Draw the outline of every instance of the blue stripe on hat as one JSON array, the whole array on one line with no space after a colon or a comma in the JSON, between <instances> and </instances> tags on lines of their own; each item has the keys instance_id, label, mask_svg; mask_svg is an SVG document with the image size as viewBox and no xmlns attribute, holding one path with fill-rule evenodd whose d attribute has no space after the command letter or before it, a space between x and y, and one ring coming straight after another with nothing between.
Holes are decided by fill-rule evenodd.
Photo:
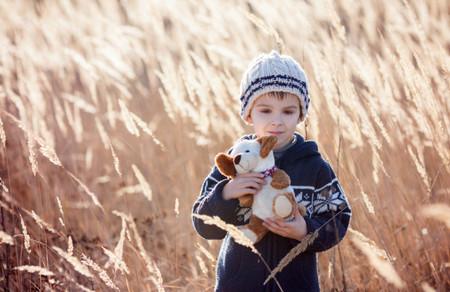
<instances>
[{"instance_id":1,"label":"blue stripe on hat","mask_svg":"<svg viewBox=\"0 0 450 292\"><path fill-rule=\"evenodd\" d=\"M301 84L306 88L306 82L297 78L287 75L283 75L280 74L276 75L270 75L262 77L257 78L254 80L252 82L246 89L242 95L241 97L241 101L244 97L252 87L257 85L262 82L274 79L283 79L287 81L292 81Z\"/></svg>"},{"instance_id":2,"label":"blue stripe on hat","mask_svg":"<svg viewBox=\"0 0 450 292\"><path fill-rule=\"evenodd\" d=\"M307 97L308 95L308 91L306 85L306 83L295 78L291 77L290 79L296 80L298 82L286 82L278 81L268 82L264 82L264 80L260 80L258 87L255 88L251 90L248 94L244 94L240 99L243 103L242 110L242 114L247 106L247 105L254 93L264 88L265 87L274 86L280 86L281 88L285 88L287 87L296 89L300 92L303 97L306 109L307 107L308 109L309 98ZM267 79L274 79L272 78L264 78Z\"/></svg>"}]
</instances>

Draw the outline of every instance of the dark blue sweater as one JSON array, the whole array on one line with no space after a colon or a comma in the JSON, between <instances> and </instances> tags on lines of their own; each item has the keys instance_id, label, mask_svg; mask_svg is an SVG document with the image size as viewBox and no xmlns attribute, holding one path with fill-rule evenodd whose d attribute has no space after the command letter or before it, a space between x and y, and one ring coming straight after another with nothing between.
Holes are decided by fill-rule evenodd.
<instances>
[{"instance_id":1,"label":"dark blue sweater","mask_svg":"<svg viewBox=\"0 0 450 292\"><path fill-rule=\"evenodd\" d=\"M313 232L331 218L337 212L344 210L320 230L317 238L307 249L288 264L276 277L284 291L320 291L318 278L316 253L326 250L334 246L344 237L351 218L351 210L343 191L330 166L321 156L314 141L304 141L303 137L296 133L297 137L296 143L285 152L276 162L276 166L287 172L291 179L291 184L294 189L297 202L303 204L307 209L306 221L308 233ZM201 219L193 218L193 224L197 232L205 239L223 239L217 263L215 291L280 291L273 279L264 286L263 283L269 273L258 257L247 248L238 244L223 230L213 225L205 225ZM229 224L238 225L247 224L252 209L239 207L238 199L224 200L222 196L223 187L230 180L225 177L214 167L203 183L200 194L193 206L192 213L212 216L216 215ZM280 261L299 241L287 238L270 232L261 240L255 246L272 269L276 267ZM248 135L241 139L251 139L254 135Z\"/></svg>"}]
</instances>

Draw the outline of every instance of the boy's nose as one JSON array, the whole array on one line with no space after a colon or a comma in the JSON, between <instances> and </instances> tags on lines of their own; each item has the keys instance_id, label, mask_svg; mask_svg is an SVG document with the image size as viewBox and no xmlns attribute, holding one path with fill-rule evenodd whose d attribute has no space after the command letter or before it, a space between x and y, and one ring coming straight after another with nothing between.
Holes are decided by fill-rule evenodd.
<instances>
[{"instance_id":1,"label":"boy's nose","mask_svg":"<svg viewBox=\"0 0 450 292\"><path fill-rule=\"evenodd\" d=\"M241 159L241 155L240 154L235 156L233 162L234 160L234 164L239 164L239 163Z\"/></svg>"},{"instance_id":2,"label":"boy's nose","mask_svg":"<svg viewBox=\"0 0 450 292\"><path fill-rule=\"evenodd\" d=\"M279 115L277 115L273 117L272 122L273 125L277 125L282 124L282 117Z\"/></svg>"}]
</instances>

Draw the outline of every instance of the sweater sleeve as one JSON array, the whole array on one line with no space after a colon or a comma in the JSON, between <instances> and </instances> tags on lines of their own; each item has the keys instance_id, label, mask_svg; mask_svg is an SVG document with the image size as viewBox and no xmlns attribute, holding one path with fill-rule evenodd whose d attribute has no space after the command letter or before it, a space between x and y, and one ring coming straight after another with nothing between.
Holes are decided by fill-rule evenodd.
<instances>
[{"instance_id":1,"label":"sweater sleeve","mask_svg":"<svg viewBox=\"0 0 450 292\"><path fill-rule=\"evenodd\" d=\"M215 166L203 182L199 196L195 202L192 209L192 213L196 214L212 216L219 216L224 221L229 224L238 225L239 221L238 222L239 201L236 199L224 200L222 194L223 188L229 180L221 174ZM217 226L205 224L200 218L192 217L194 227L199 235L206 239L223 239L227 232L217 227Z\"/></svg>"},{"instance_id":2,"label":"sweater sleeve","mask_svg":"<svg viewBox=\"0 0 450 292\"><path fill-rule=\"evenodd\" d=\"M304 216L306 222L308 234L314 232L319 228L318 235L311 245L305 251L316 252L320 252L329 249L341 241L345 235L349 225L351 217L351 209L344 192L329 164L325 160L323 165L319 171L317 177L313 195L312 208L313 211L310 216Z\"/></svg>"}]
</instances>

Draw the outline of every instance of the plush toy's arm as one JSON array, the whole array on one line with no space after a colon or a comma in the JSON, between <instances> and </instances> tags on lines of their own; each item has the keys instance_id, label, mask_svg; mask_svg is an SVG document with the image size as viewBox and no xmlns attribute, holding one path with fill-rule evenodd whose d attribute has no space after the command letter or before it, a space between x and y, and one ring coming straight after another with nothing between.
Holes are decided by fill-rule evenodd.
<instances>
[{"instance_id":1,"label":"plush toy's arm","mask_svg":"<svg viewBox=\"0 0 450 292\"><path fill-rule=\"evenodd\" d=\"M307 211L305 206L301 204L297 204L298 209L300 214L302 217L307 216Z\"/></svg>"},{"instance_id":2,"label":"plush toy's arm","mask_svg":"<svg viewBox=\"0 0 450 292\"><path fill-rule=\"evenodd\" d=\"M274 173L272 177L272 179L271 186L276 189L283 189L289 186L290 184L290 179L287 173L284 171L280 169L277 169Z\"/></svg>"}]
</instances>

